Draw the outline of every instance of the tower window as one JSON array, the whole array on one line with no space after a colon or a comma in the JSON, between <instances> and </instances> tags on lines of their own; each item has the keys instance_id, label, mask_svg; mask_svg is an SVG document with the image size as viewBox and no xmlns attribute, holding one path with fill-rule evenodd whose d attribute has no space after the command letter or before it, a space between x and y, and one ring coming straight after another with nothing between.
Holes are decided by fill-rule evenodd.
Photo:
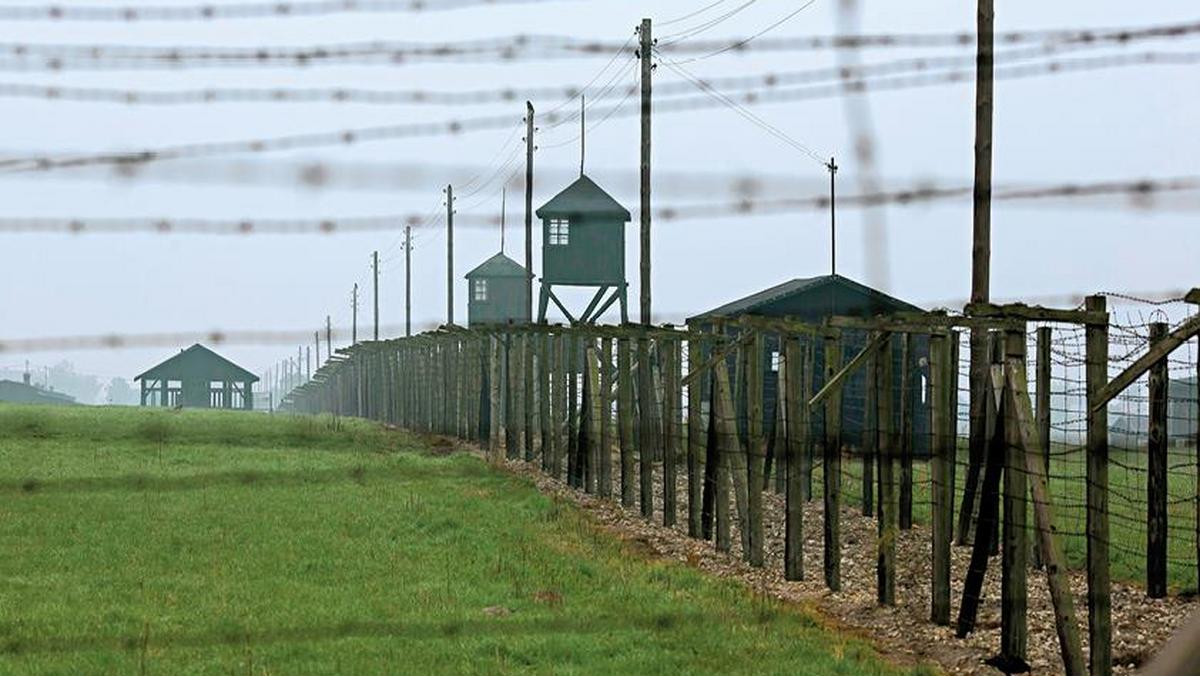
<instances>
[{"instance_id":1,"label":"tower window","mask_svg":"<svg viewBox=\"0 0 1200 676\"><path fill-rule=\"evenodd\" d=\"M550 219L549 224L549 245L569 245L569 219Z\"/></svg>"},{"instance_id":2,"label":"tower window","mask_svg":"<svg viewBox=\"0 0 1200 676\"><path fill-rule=\"evenodd\" d=\"M479 279L473 281L473 300L477 301L486 302L488 298L488 291L487 280L483 279Z\"/></svg>"}]
</instances>

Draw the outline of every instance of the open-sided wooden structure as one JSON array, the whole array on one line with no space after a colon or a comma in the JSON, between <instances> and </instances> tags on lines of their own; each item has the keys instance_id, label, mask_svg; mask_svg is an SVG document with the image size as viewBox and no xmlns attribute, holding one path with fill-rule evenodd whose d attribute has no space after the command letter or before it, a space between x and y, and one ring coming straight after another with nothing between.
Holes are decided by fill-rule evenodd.
<instances>
[{"instance_id":1,"label":"open-sided wooden structure","mask_svg":"<svg viewBox=\"0 0 1200 676\"><path fill-rule=\"evenodd\" d=\"M195 344L134 378L141 383L141 405L198 408L244 409L250 411L253 407L252 385L259 380L257 376L200 344Z\"/></svg>"}]
</instances>

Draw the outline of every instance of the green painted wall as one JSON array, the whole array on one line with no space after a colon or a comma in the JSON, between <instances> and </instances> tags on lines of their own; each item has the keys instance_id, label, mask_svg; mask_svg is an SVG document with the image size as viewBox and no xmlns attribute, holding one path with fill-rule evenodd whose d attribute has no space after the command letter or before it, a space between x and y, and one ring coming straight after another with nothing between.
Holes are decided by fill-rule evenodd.
<instances>
[{"instance_id":1,"label":"green painted wall","mask_svg":"<svg viewBox=\"0 0 1200 676\"><path fill-rule=\"evenodd\" d=\"M593 216L571 215L568 245L550 244L550 218L543 218L543 282L551 284L578 285L616 285L625 281L625 223L618 218Z\"/></svg>"}]
</instances>

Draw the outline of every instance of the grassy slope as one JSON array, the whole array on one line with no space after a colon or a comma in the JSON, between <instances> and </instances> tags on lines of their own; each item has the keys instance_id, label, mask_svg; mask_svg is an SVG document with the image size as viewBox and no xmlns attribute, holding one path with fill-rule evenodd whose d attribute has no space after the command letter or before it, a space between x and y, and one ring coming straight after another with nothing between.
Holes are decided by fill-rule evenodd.
<instances>
[{"instance_id":1,"label":"grassy slope","mask_svg":"<svg viewBox=\"0 0 1200 676\"><path fill-rule=\"evenodd\" d=\"M235 413L186 413L124 409L0 409L0 672L117 673L370 673L619 672L890 673L863 643L829 632L801 612L751 597L741 587L707 578L685 567L640 561L610 538L597 533L574 510L554 502L516 478L490 472L474 457L421 454L416 440L356 421L334 431L330 422ZM512 612L495 618L483 611L497 605Z\"/></svg>"}]
</instances>

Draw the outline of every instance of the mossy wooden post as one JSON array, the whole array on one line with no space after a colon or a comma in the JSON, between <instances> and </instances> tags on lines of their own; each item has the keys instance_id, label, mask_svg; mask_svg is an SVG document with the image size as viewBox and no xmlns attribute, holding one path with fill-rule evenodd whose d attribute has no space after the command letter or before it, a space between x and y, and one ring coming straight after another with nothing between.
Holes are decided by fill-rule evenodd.
<instances>
[{"instance_id":1,"label":"mossy wooden post","mask_svg":"<svg viewBox=\"0 0 1200 676\"><path fill-rule=\"evenodd\" d=\"M506 436L506 453L508 458L514 460L522 458L523 433L522 392L523 385L520 342L521 334L507 333L505 343L507 353L506 370L506 427L508 432Z\"/></svg>"},{"instance_id":2,"label":"mossy wooden post","mask_svg":"<svg viewBox=\"0 0 1200 676\"><path fill-rule=\"evenodd\" d=\"M569 375L567 371L567 336L562 331L554 336L554 351L554 392L555 410L553 414L555 430L555 452L552 465L552 472L555 479L562 480L564 468L564 458L568 455L569 446L567 437L568 433L568 424L569 394L568 387Z\"/></svg>"},{"instance_id":3,"label":"mossy wooden post","mask_svg":"<svg viewBox=\"0 0 1200 676\"><path fill-rule=\"evenodd\" d=\"M538 368L538 395L539 421L541 429L539 450L541 457L541 467L543 472L549 473L555 446L555 438L551 404L552 396L553 370L551 366L552 347L552 338L549 333L539 335L537 340L539 353Z\"/></svg>"},{"instance_id":4,"label":"mossy wooden post","mask_svg":"<svg viewBox=\"0 0 1200 676\"><path fill-rule=\"evenodd\" d=\"M802 416L809 421L804 433L805 445L801 452L801 467L805 502L813 500L814 495L813 482L814 468L817 458L824 446L823 436L814 432L814 412L807 404L820 381L822 368L816 362L818 338L810 337L807 341L807 346L802 351L804 362L802 369L804 380L798 387L806 394L803 400L797 401L802 407Z\"/></svg>"},{"instance_id":5,"label":"mossy wooden post","mask_svg":"<svg viewBox=\"0 0 1200 676\"><path fill-rule=\"evenodd\" d=\"M764 371L763 356L764 342L762 333L757 332L745 350L745 361L747 413L747 503L749 527L747 560L754 567L761 567L764 562L764 550L763 505L762 498L766 440L763 433L764 411Z\"/></svg>"},{"instance_id":6,"label":"mossy wooden post","mask_svg":"<svg viewBox=\"0 0 1200 676\"><path fill-rule=\"evenodd\" d=\"M503 428L501 388L503 349L500 336L492 336L490 340L489 378L490 388L490 435L489 440L490 462L495 463L500 463L502 458Z\"/></svg>"},{"instance_id":7,"label":"mossy wooden post","mask_svg":"<svg viewBox=\"0 0 1200 676\"><path fill-rule=\"evenodd\" d=\"M914 372L912 338L912 333L904 333L902 337L901 355L900 400L900 425L897 439L900 464L898 522L900 530L911 530L913 520L913 444Z\"/></svg>"},{"instance_id":8,"label":"mossy wooden post","mask_svg":"<svg viewBox=\"0 0 1200 676\"><path fill-rule=\"evenodd\" d=\"M634 474L635 470L634 431L633 371L630 339L626 337L617 339L617 408L620 451L620 484L621 504L628 509L634 505L635 497Z\"/></svg>"},{"instance_id":9,"label":"mossy wooden post","mask_svg":"<svg viewBox=\"0 0 1200 676\"><path fill-rule=\"evenodd\" d=\"M579 432L579 356L580 342L575 332L571 331L565 334L565 341L567 388L567 461L568 485L577 488L583 488L583 467L580 461Z\"/></svg>"},{"instance_id":10,"label":"mossy wooden post","mask_svg":"<svg viewBox=\"0 0 1200 676\"><path fill-rule=\"evenodd\" d=\"M613 366L613 339L605 336L601 341L599 381L599 418L600 424L599 479L598 494L604 498L611 498L613 485L612 462L613 458L611 433L612 427L612 388Z\"/></svg>"},{"instance_id":11,"label":"mossy wooden post","mask_svg":"<svg viewBox=\"0 0 1200 676\"><path fill-rule=\"evenodd\" d=\"M841 391L836 391L826 399L824 411L823 480L824 508L824 550L823 571L827 588L835 592L840 591L840 564L841 560L840 543L841 477ZM824 342L824 360L825 382L829 381L841 368L842 356L839 337L827 337Z\"/></svg>"},{"instance_id":12,"label":"mossy wooden post","mask_svg":"<svg viewBox=\"0 0 1200 676\"><path fill-rule=\"evenodd\" d=\"M949 357L949 338L941 334L932 334L929 339L930 366L930 395L929 399L930 427L932 434L931 463L932 505L931 510L932 550L931 621L944 627L950 623L951 567L951 547L953 535L953 512L954 490L950 470L955 461L954 454L954 375Z\"/></svg>"},{"instance_id":13,"label":"mossy wooden post","mask_svg":"<svg viewBox=\"0 0 1200 676\"><path fill-rule=\"evenodd\" d=\"M655 433L653 427L654 417L651 411L654 403L653 386L653 377L650 353L650 339L643 334L637 340L637 367L639 422L639 461L640 507L642 516L648 520L652 518L653 510L653 464Z\"/></svg>"},{"instance_id":14,"label":"mossy wooden post","mask_svg":"<svg viewBox=\"0 0 1200 676\"><path fill-rule=\"evenodd\" d=\"M875 484L874 469L875 459L878 453L879 430L878 409L878 399L879 385L876 376L880 352L876 352L866 361L865 370L864 406L862 420L861 469L861 507L863 516L874 516L874 490ZM869 339L874 339L876 334L872 333Z\"/></svg>"},{"instance_id":15,"label":"mossy wooden post","mask_svg":"<svg viewBox=\"0 0 1200 676\"><path fill-rule=\"evenodd\" d=\"M728 486L732 485L740 532L743 558L748 558L750 548L749 537L750 529L748 509L747 475L748 465L737 423L737 411L726 361L722 359L713 367L715 387L714 406L716 410L717 426L716 430L718 453L721 465L718 477L717 505L718 525L718 550L722 544L721 517L724 509L727 528L729 522L728 511ZM728 533L727 529L724 535L726 541L724 551L729 551Z\"/></svg>"},{"instance_id":16,"label":"mossy wooden post","mask_svg":"<svg viewBox=\"0 0 1200 676\"><path fill-rule=\"evenodd\" d=\"M1004 430L1002 430L1005 447L1004 451L1001 607L1001 656L1012 661L1025 661L1027 654L1027 558L1029 546L1027 539L1027 505L1028 485L1024 465L1025 450L1020 443L1020 424L1013 410L1003 413ZM1010 330L1005 333L1005 363L1015 368L1026 369L1025 330Z\"/></svg>"},{"instance_id":17,"label":"mossy wooden post","mask_svg":"<svg viewBox=\"0 0 1200 676\"><path fill-rule=\"evenodd\" d=\"M704 457L706 436L703 421L702 398L703 377L693 377L687 386L687 395L688 407L687 414L688 436L687 462L688 508L688 535L697 539L703 535L703 524L702 520L704 483L702 458ZM704 362L704 351L702 342L693 337L687 340L687 358L689 377Z\"/></svg>"},{"instance_id":18,"label":"mossy wooden post","mask_svg":"<svg viewBox=\"0 0 1200 676\"><path fill-rule=\"evenodd\" d=\"M896 539L898 534L895 474L896 464L897 432L893 412L894 391L893 340L889 337L882 346L875 361L876 367L876 379L875 383L877 407L879 491L877 509L878 552L877 557L877 601L880 605L895 606Z\"/></svg>"},{"instance_id":19,"label":"mossy wooden post","mask_svg":"<svg viewBox=\"0 0 1200 676\"><path fill-rule=\"evenodd\" d=\"M1167 591L1167 457L1168 445L1167 428L1168 358L1164 357L1153 365L1149 372L1149 421L1147 487L1147 518L1146 593L1149 598L1164 598ZM1167 335L1169 328L1165 322L1150 323L1150 346L1155 345Z\"/></svg>"},{"instance_id":20,"label":"mossy wooden post","mask_svg":"<svg viewBox=\"0 0 1200 676\"><path fill-rule=\"evenodd\" d=\"M663 394L662 406L663 454L663 526L674 527L677 518L676 491L676 471L681 441L680 416L681 403L679 341L671 337L658 342L662 366Z\"/></svg>"},{"instance_id":21,"label":"mossy wooden post","mask_svg":"<svg viewBox=\"0 0 1200 676\"><path fill-rule=\"evenodd\" d=\"M1036 369L1035 378L1036 400L1035 412L1040 443L1044 453L1044 470L1049 476L1051 418L1052 328L1047 326L1037 327L1036 336ZM1039 568L1043 565L1039 543L1035 537L1032 551L1033 565Z\"/></svg>"},{"instance_id":22,"label":"mossy wooden post","mask_svg":"<svg viewBox=\"0 0 1200 676\"><path fill-rule=\"evenodd\" d=\"M780 347L781 361L778 373L778 387L779 407L783 411L784 443L776 449L781 459L786 458L778 470L785 474L785 501L786 507L784 571L786 580L804 580L804 504L808 497L805 493L805 470L803 457L809 446L808 440L810 429L807 400L810 396L810 379L805 371L809 349L802 350L800 343L795 337L780 335Z\"/></svg>"},{"instance_id":23,"label":"mossy wooden post","mask_svg":"<svg viewBox=\"0 0 1200 676\"><path fill-rule=\"evenodd\" d=\"M709 380L710 386L710 411L707 440L707 466L713 467L712 484L713 519L715 523L714 543L717 551L731 552L730 481L729 459L725 453L721 437L722 431L727 423L720 421L720 417L725 414L720 402L715 376L710 376Z\"/></svg>"}]
</instances>

